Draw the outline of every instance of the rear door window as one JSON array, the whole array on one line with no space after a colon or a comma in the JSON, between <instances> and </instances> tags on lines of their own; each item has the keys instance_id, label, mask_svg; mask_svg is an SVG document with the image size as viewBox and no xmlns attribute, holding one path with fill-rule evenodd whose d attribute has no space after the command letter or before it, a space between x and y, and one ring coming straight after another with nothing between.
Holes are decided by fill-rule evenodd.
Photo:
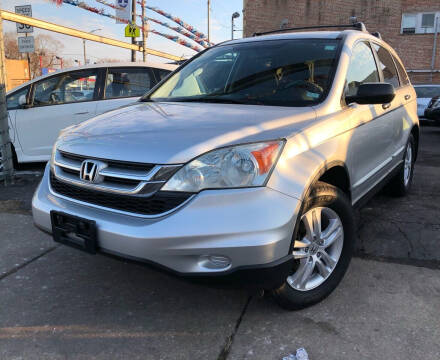
<instances>
[{"instance_id":1,"label":"rear door window","mask_svg":"<svg viewBox=\"0 0 440 360\"><path fill-rule=\"evenodd\" d=\"M158 80L159 81L163 80L166 76L168 76L171 71L164 69L156 69L156 72Z\"/></svg>"},{"instance_id":2,"label":"rear door window","mask_svg":"<svg viewBox=\"0 0 440 360\"><path fill-rule=\"evenodd\" d=\"M105 89L105 99L109 99L129 97L140 97L150 90L154 83L151 70L148 68L109 68L107 75Z\"/></svg>"},{"instance_id":3,"label":"rear door window","mask_svg":"<svg viewBox=\"0 0 440 360\"><path fill-rule=\"evenodd\" d=\"M395 57L393 56L395 63L396 64L402 86L410 84L410 81L406 71L399 60Z\"/></svg>"},{"instance_id":4,"label":"rear door window","mask_svg":"<svg viewBox=\"0 0 440 360\"><path fill-rule=\"evenodd\" d=\"M383 47L377 44L372 44L378 56L379 62L379 66L383 74L384 82L393 85L396 89L400 86L398 73L392 57L388 51Z\"/></svg>"}]
</instances>

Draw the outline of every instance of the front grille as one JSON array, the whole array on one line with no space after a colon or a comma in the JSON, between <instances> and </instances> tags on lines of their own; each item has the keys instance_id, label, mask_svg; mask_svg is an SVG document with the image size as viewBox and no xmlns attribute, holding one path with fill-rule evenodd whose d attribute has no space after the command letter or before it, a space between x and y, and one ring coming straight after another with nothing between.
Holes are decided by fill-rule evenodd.
<instances>
[{"instance_id":1,"label":"front grille","mask_svg":"<svg viewBox=\"0 0 440 360\"><path fill-rule=\"evenodd\" d=\"M114 194L100 191L90 190L83 187L69 184L58 180L51 171L50 178L51 187L54 192L64 196L84 202L116 210L144 215L156 215L167 212L176 208L190 198L194 194L181 192L169 192L159 191L148 197L143 196L121 195Z\"/></svg>"},{"instance_id":2,"label":"front grille","mask_svg":"<svg viewBox=\"0 0 440 360\"><path fill-rule=\"evenodd\" d=\"M140 163L121 161L111 160L93 157L88 157L80 155L70 153L62 151L58 151L63 158L75 161L81 162L87 159L101 160L106 162L109 167L113 167L121 169L134 170L142 171L143 172L147 172L153 169L154 164L150 164Z\"/></svg>"},{"instance_id":3,"label":"front grille","mask_svg":"<svg viewBox=\"0 0 440 360\"><path fill-rule=\"evenodd\" d=\"M162 187L163 185L182 165L178 164L170 165L163 165L122 161L92 157L87 157L56 150L52 167L55 177L61 182L86 188L93 190L113 193L121 195L143 195L146 197L150 196ZM88 179L81 179L80 174L82 165L85 160L95 162L98 167L97 173L98 181L85 181Z\"/></svg>"}]
</instances>

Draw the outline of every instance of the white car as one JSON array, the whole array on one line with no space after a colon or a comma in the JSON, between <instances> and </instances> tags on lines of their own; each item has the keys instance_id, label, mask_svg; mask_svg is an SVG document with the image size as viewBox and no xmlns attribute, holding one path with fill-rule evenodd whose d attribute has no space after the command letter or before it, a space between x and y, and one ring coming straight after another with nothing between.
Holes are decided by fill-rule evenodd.
<instances>
[{"instance_id":1,"label":"white car","mask_svg":"<svg viewBox=\"0 0 440 360\"><path fill-rule=\"evenodd\" d=\"M7 93L7 103L11 141L13 146L14 160L19 163L30 162L42 162L50 159L51 150L60 130L72 125L78 124L92 117L135 101L144 94L178 66L176 64L146 63L125 63L97 64L67 69L36 78Z\"/></svg>"},{"instance_id":2,"label":"white car","mask_svg":"<svg viewBox=\"0 0 440 360\"><path fill-rule=\"evenodd\" d=\"M427 107L432 98L436 96L440 96L440 84L421 84L419 85L414 85L415 90L417 95L417 113L420 118L424 118L424 114Z\"/></svg>"}]
</instances>

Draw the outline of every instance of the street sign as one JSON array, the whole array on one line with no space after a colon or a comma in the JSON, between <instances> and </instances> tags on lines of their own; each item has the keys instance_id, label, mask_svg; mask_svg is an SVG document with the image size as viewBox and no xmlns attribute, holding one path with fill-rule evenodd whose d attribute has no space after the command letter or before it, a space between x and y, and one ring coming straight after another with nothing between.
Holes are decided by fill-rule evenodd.
<instances>
[{"instance_id":1,"label":"street sign","mask_svg":"<svg viewBox=\"0 0 440 360\"><path fill-rule=\"evenodd\" d=\"M22 53L31 53L35 51L34 37L32 36L27 36L25 37L18 37L18 42L19 52Z\"/></svg>"},{"instance_id":2,"label":"street sign","mask_svg":"<svg viewBox=\"0 0 440 360\"><path fill-rule=\"evenodd\" d=\"M116 23L125 23L125 22L119 20L121 19L126 21L130 21L132 16L131 11L132 13L131 6L131 0L115 0L116 12L115 11L116 19L117 17Z\"/></svg>"},{"instance_id":3,"label":"street sign","mask_svg":"<svg viewBox=\"0 0 440 360\"><path fill-rule=\"evenodd\" d=\"M130 24L125 27L125 37L131 37L135 38L140 36L140 30L137 26Z\"/></svg>"},{"instance_id":4,"label":"street sign","mask_svg":"<svg viewBox=\"0 0 440 360\"><path fill-rule=\"evenodd\" d=\"M30 5L24 5L20 6L15 6L15 13L26 16L31 17L32 17L32 6ZM17 33L31 33L35 30L33 30L33 26L17 23L16 22L17 29Z\"/></svg>"}]
</instances>

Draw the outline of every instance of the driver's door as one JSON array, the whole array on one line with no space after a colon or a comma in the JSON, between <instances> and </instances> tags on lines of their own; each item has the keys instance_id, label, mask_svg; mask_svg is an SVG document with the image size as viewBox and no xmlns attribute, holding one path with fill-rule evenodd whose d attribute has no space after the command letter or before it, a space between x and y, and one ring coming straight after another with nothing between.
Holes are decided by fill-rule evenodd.
<instances>
[{"instance_id":1,"label":"driver's door","mask_svg":"<svg viewBox=\"0 0 440 360\"><path fill-rule=\"evenodd\" d=\"M16 117L16 128L19 142L27 161L45 161L49 159L52 147L60 131L67 127L84 121L94 116L96 112L96 100L98 96L98 69L88 69L84 70L67 72L49 77L34 84L29 107L17 110Z\"/></svg>"}]
</instances>

